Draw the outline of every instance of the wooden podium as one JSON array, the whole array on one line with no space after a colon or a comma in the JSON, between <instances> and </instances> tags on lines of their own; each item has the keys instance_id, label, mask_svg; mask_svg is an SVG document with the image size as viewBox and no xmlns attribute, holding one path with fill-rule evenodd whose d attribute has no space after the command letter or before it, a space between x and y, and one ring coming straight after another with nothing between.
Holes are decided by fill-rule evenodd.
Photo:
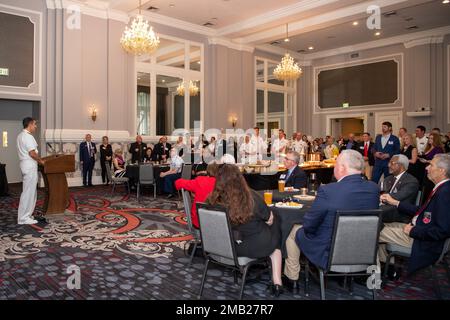
<instances>
[{"instance_id":1,"label":"wooden podium","mask_svg":"<svg viewBox=\"0 0 450 320\"><path fill-rule=\"evenodd\" d=\"M69 203L69 197L68 186L65 172L75 172L75 155L58 154L42 158L45 161L44 166L39 167L44 179L46 195L44 205L44 210L46 214L64 213Z\"/></svg>"}]
</instances>

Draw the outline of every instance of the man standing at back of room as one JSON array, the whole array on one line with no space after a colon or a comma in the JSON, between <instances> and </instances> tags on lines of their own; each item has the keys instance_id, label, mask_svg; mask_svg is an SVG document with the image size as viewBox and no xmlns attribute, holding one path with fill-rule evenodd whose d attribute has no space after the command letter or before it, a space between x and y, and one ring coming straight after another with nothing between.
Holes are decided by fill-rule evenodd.
<instances>
[{"instance_id":1,"label":"man standing at back of room","mask_svg":"<svg viewBox=\"0 0 450 320\"><path fill-rule=\"evenodd\" d=\"M36 203L37 195L38 171L38 164L44 165L44 161L38 156L38 145L32 134L36 131L37 127L36 121L32 118L28 117L23 120L23 126L24 130L18 135L17 140L18 155L20 162L20 168L22 172L23 180L23 190L20 199L18 211L18 224L35 224L39 222L32 218Z\"/></svg>"},{"instance_id":2,"label":"man standing at back of room","mask_svg":"<svg viewBox=\"0 0 450 320\"><path fill-rule=\"evenodd\" d=\"M90 134L86 134L85 139L80 145L80 163L82 167L83 179L83 186L93 186L92 182L92 178L93 170L95 163L95 155L97 151L95 143L91 142L92 138Z\"/></svg>"},{"instance_id":3,"label":"man standing at back of room","mask_svg":"<svg viewBox=\"0 0 450 320\"><path fill-rule=\"evenodd\" d=\"M382 123L382 134L377 136L375 141L374 152L375 162L372 175L372 181L378 183L382 174L385 177L389 176L389 160L395 155L400 153L400 143L399 138L392 134L392 124L386 121Z\"/></svg>"}]
</instances>

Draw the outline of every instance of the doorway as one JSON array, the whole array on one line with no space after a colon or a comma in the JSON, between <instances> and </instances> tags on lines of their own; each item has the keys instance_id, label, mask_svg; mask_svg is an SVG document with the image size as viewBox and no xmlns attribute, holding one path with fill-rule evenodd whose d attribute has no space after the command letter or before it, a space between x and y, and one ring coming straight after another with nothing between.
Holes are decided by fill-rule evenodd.
<instances>
[{"instance_id":1,"label":"doorway","mask_svg":"<svg viewBox=\"0 0 450 320\"><path fill-rule=\"evenodd\" d=\"M359 115L354 115L342 116L336 115L327 117L327 134L331 135L337 139L341 136L347 137L349 133L352 133L356 136L360 136L367 131L367 117L364 113Z\"/></svg>"}]
</instances>

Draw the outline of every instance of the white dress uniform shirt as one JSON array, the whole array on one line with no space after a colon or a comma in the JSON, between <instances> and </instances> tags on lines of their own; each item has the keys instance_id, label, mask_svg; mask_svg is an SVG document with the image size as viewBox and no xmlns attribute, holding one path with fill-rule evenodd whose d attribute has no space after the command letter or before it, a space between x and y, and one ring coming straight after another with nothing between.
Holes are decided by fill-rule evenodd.
<instances>
[{"instance_id":1,"label":"white dress uniform shirt","mask_svg":"<svg viewBox=\"0 0 450 320\"><path fill-rule=\"evenodd\" d=\"M32 217L35 207L37 196L37 186L38 178L37 163L28 153L33 150L38 154L38 145L31 133L24 129L17 137L17 147L23 179L23 189L20 200L18 211L18 224L31 224L37 222Z\"/></svg>"},{"instance_id":2,"label":"white dress uniform shirt","mask_svg":"<svg viewBox=\"0 0 450 320\"><path fill-rule=\"evenodd\" d=\"M267 144L263 139L261 136L257 136L253 135L251 138L250 144L251 143L252 143L256 151L257 155L257 160L262 160L263 156L267 154Z\"/></svg>"},{"instance_id":3,"label":"white dress uniform shirt","mask_svg":"<svg viewBox=\"0 0 450 320\"><path fill-rule=\"evenodd\" d=\"M420 155L424 153L425 151L426 146L428 142L428 139L425 135L421 138L416 137L416 144L418 152Z\"/></svg>"},{"instance_id":4,"label":"white dress uniform shirt","mask_svg":"<svg viewBox=\"0 0 450 320\"><path fill-rule=\"evenodd\" d=\"M241 162L244 163L256 163L257 159L256 148L251 142L247 143L243 142L245 143L242 143L239 149L239 152L241 156Z\"/></svg>"},{"instance_id":5,"label":"white dress uniform shirt","mask_svg":"<svg viewBox=\"0 0 450 320\"><path fill-rule=\"evenodd\" d=\"M170 170L175 170L176 168L176 173L180 173L182 168L182 166L184 162L182 158L178 155L178 154L171 158L170 163Z\"/></svg>"}]
</instances>

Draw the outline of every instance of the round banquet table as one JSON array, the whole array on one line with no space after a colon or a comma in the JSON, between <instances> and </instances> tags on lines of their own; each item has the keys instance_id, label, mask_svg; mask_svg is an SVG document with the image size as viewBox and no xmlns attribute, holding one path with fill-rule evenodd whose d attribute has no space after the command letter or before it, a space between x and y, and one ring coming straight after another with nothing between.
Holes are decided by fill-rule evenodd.
<instances>
[{"instance_id":1,"label":"round banquet table","mask_svg":"<svg viewBox=\"0 0 450 320\"><path fill-rule=\"evenodd\" d=\"M280 176L283 171L278 172L256 173L254 172L250 173L244 172L243 175L248 185L251 189L259 191L266 190L270 190L277 189L278 185L278 180ZM317 179L319 184L327 184L331 182L333 178L333 167L305 167L307 168L302 168L309 178L311 173L316 173Z\"/></svg>"},{"instance_id":2,"label":"round banquet table","mask_svg":"<svg viewBox=\"0 0 450 320\"><path fill-rule=\"evenodd\" d=\"M163 185L163 181L160 177L160 173L163 172L170 170L170 165L168 164L153 164L153 168L155 180L156 180L157 190L158 194L162 194ZM147 164L130 164L126 166L126 176L130 178L130 180L136 183L139 181L139 166L142 165L149 165Z\"/></svg>"},{"instance_id":3,"label":"round banquet table","mask_svg":"<svg viewBox=\"0 0 450 320\"><path fill-rule=\"evenodd\" d=\"M280 208L273 205L268 207L273 213L279 221L281 232L281 249L283 258L287 258L286 241L292 229L293 225L298 224L303 224L303 220L305 215L307 211L311 208L313 201L300 200L299 202L304 206L301 208ZM285 192L281 193L277 190L273 190L273 203L281 201L285 198L292 195L299 194L299 192ZM264 191L257 191L263 198Z\"/></svg>"}]
</instances>

